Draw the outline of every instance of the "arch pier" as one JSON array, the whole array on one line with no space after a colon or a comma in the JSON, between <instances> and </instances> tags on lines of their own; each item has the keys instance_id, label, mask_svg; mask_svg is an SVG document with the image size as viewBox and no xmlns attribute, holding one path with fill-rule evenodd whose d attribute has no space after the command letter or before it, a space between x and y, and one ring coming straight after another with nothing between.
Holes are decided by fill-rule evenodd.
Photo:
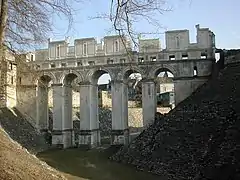
<instances>
[{"instance_id":1,"label":"arch pier","mask_svg":"<svg viewBox=\"0 0 240 180\"><path fill-rule=\"evenodd\" d=\"M34 58L29 58L28 63L39 73L36 97L24 97L26 88L18 92L18 96L31 103L32 107L22 105L23 109L27 109L29 111L37 109L37 113L31 113L36 120L37 127L40 131L45 132L49 129L48 100L48 89L51 84L53 91L53 121L52 144L58 146L65 148L72 146L74 137L72 115L72 86L75 78L80 92L80 120L79 145L82 146L86 145L91 147L98 146L101 142L99 127L98 106L98 89L97 82L99 77L104 73L108 73L111 78L112 116L112 144L127 144L129 139L128 120L128 86L126 81L131 73L137 73L141 74L141 87L137 86L139 91L138 97L142 97L143 126L148 126L154 119L157 106L157 96L160 102L167 104L167 101L174 96L174 105L176 105L192 94L195 90L206 82L210 78L215 60L215 34L208 28L201 28L200 25L196 25L197 38L195 43L189 43L189 30L177 30L165 32L166 47L162 49L159 39L143 39L139 38L139 47L138 52L134 50L128 38L116 35L104 37L100 44L95 38L87 38L75 39L73 45L70 45L67 39L60 41L53 41L49 39L47 48L38 50L29 54ZM159 73L169 71L174 76L171 80L173 90L169 91L164 95L160 89L163 85L156 90L156 79L165 80L157 77ZM29 86L35 77L26 76L21 81L21 87ZM35 95L36 89L30 91ZM170 86L165 85L164 88Z\"/></svg>"},{"instance_id":2,"label":"arch pier","mask_svg":"<svg viewBox=\"0 0 240 180\"><path fill-rule=\"evenodd\" d=\"M145 127L153 122L155 118L156 110L156 84L154 79L143 79L142 82L142 100L143 118L143 123L144 127Z\"/></svg>"},{"instance_id":3,"label":"arch pier","mask_svg":"<svg viewBox=\"0 0 240 180\"><path fill-rule=\"evenodd\" d=\"M52 80L52 79L50 76L44 75L40 77L37 84L36 97L37 95L36 103L36 107L37 111L36 116L36 123L37 127L40 131L44 133L48 131L49 121L48 104L48 93L49 85Z\"/></svg>"},{"instance_id":4,"label":"arch pier","mask_svg":"<svg viewBox=\"0 0 240 180\"><path fill-rule=\"evenodd\" d=\"M179 69L174 69L179 62L173 62L171 66L160 63L150 68L144 65L131 68L118 66L114 67L98 68L92 68L86 71L81 69L77 72L69 71L64 72L58 71L52 74L47 73L39 78L36 95L37 103L37 125L39 130L43 132L48 131L49 127L48 98L48 89L51 87L53 91L53 120L52 141L52 145L66 148L74 146L74 136L76 136L73 131L72 108L72 88L77 84L77 88L80 94L80 130L77 135L78 137L78 145L81 146L95 147L100 145L101 141L99 125L99 119L98 108L99 104L98 99L98 85L97 83L100 76L106 73L110 74L111 82L112 112L112 120L111 143L112 145L129 143L128 110L128 77L133 73L139 73L142 77L141 82L142 88L141 92L142 96L142 103L143 125L145 128L154 121L157 108L157 94L156 89L158 78L158 74L167 71L171 73L173 77L174 97L174 104L176 105L186 98L200 86L207 81L211 71L199 70L197 77L194 73L194 67L196 63L192 63L193 61L197 61L199 67L206 66L210 70L213 60L192 60L187 64L183 64L190 67L188 69L183 71L179 65Z\"/></svg>"},{"instance_id":5,"label":"arch pier","mask_svg":"<svg viewBox=\"0 0 240 180\"><path fill-rule=\"evenodd\" d=\"M112 140L111 138L112 144L128 144L129 138L128 119L128 87L126 83L122 80L112 80L111 83L112 104Z\"/></svg>"},{"instance_id":6,"label":"arch pier","mask_svg":"<svg viewBox=\"0 0 240 180\"><path fill-rule=\"evenodd\" d=\"M81 145L93 147L100 145L100 132L99 128L98 111L98 95L97 97L98 88L96 83L92 83L87 81L88 82L81 82L80 85L80 128L79 143L80 147Z\"/></svg>"},{"instance_id":7,"label":"arch pier","mask_svg":"<svg viewBox=\"0 0 240 180\"><path fill-rule=\"evenodd\" d=\"M52 84L53 96L53 122L52 141L52 145L57 146L63 146L63 148L66 148L72 145L68 142L69 137L70 139L71 137L71 127L66 127L66 122L65 124L66 119L65 118L65 114L71 113L67 111L69 110L68 109L67 104L63 103L68 96L64 93L67 92L69 87L65 86L62 84Z\"/></svg>"}]
</instances>

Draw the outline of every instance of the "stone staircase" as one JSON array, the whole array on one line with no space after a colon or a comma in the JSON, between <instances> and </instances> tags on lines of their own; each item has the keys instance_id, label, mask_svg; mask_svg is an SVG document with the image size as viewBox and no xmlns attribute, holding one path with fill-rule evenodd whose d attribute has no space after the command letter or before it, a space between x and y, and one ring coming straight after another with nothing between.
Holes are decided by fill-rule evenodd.
<instances>
[{"instance_id":1,"label":"stone staircase","mask_svg":"<svg viewBox=\"0 0 240 180\"><path fill-rule=\"evenodd\" d=\"M12 139L16 141L29 151L32 153L36 153L47 149L48 147L42 134L41 134L36 130L32 124L28 122L25 118L17 109L1 108L0 111L0 123L1 127L5 130Z\"/></svg>"},{"instance_id":2,"label":"stone staircase","mask_svg":"<svg viewBox=\"0 0 240 180\"><path fill-rule=\"evenodd\" d=\"M179 180L192 179L196 180L203 179L225 180L229 179L234 180L240 179L240 113L240 63L230 64L221 71L218 76L210 80L168 114L160 118L155 120L154 124L150 125L148 129L143 131L128 147L124 147L110 159L135 166L141 170L145 170L157 174L166 176L169 179L175 179Z\"/></svg>"}]
</instances>

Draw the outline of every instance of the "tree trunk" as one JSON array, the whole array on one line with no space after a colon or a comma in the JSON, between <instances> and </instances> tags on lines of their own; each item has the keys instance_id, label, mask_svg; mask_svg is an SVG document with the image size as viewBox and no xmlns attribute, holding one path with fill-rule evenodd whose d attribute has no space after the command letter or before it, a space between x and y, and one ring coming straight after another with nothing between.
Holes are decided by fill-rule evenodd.
<instances>
[{"instance_id":1,"label":"tree trunk","mask_svg":"<svg viewBox=\"0 0 240 180\"><path fill-rule=\"evenodd\" d=\"M8 9L8 0L1 0L1 7L0 22L0 42L1 46L3 45L5 37L5 30L7 25Z\"/></svg>"},{"instance_id":2,"label":"tree trunk","mask_svg":"<svg viewBox=\"0 0 240 180\"><path fill-rule=\"evenodd\" d=\"M6 80L7 68L5 58L5 51L4 47L5 33L7 24L8 10L8 0L1 0L1 2L0 7L1 5L0 11L1 9L0 16L0 107L3 106L5 106L6 102L6 86L5 88Z\"/></svg>"}]
</instances>

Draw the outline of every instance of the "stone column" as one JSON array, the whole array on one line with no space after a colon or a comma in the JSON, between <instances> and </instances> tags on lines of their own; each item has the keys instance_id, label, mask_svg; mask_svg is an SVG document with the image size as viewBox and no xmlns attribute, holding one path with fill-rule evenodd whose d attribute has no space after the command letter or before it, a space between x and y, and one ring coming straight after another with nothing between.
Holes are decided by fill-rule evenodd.
<instances>
[{"instance_id":1,"label":"stone column","mask_svg":"<svg viewBox=\"0 0 240 180\"><path fill-rule=\"evenodd\" d=\"M73 127L72 114L72 87L69 85L64 85L63 88L63 112L62 110L63 116L63 142L64 148L67 148L72 146L73 145L72 142Z\"/></svg>"},{"instance_id":2,"label":"stone column","mask_svg":"<svg viewBox=\"0 0 240 180\"><path fill-rule=\"evenodd\" d=\"M37 129L41 132L46 133L48 129L49 114L48 111L48 87L46 86L39 86L38 84L37 89L37 98L36 105L37 111L36 116L37 121L36 126L37 124Z\"/></svg>"},{"instance_id":3,"label":"stone column","mask_svg":"<svg viewBox=\"0 0 240 180\"><path fill-rule=\"evenodd\" d=\"M85 146L90 148L98 146L100 143L100 133L99 129L98 110L98 90L97 85L94 85L89 82L85 82L80 84L80 127L79 144L80 148L81 146Z\"/></svg>"},{"instance_id":4,"label":"stone column","mask_svg":"<svg viewBox=\"0 0 240 180\"><path fill-rule=\"evenodd\" d=\"M154 122L155 118L156 110L156 97L155 84L154 80L150 79L147 79L142 81L142 99L143 117L143 126L146 127L150 124Z\"/></svg>"},{"instance_id":5,"label":"stone column","mask_svg":"<svg viewBox=\"0 0 240 180\"><path fill-rule=\"evenodd\" d=\"M64 117L63 104L64 98L63 93L63 89L62 84L52 84L53 96L53 124L52 141L52 145L57 147L64 148L63 129L63 115Z\"/></svg>"},{"instance_id":6,"label":"stone column","mask_svg":"<svg viewBox=\"0 0 240 180\"><path fill-rule=\"evenodd\" d=\"M111 87L112 107L112 139L111 143L114 145L119 144L128 144L129 140L128 118L128 89L127 85L122 81L115 80L111 81Z\"/></svg>"}]
</instances>

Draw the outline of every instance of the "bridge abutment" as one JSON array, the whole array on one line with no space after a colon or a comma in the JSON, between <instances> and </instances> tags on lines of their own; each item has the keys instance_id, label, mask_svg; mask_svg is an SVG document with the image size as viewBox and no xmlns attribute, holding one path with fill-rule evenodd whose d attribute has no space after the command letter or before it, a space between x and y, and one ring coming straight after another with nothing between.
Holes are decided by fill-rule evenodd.
<instances>
[{"instance_id":1,"label":"bridge abutment","mask_svg":"<svg viewBox=\"0 0 240 180\"><path fill-rule=\"evenodd\" d=\"M100 134L98 116L98 95L97 91L98 91L97 85L94 85L90 83L83 83L81 84L80 85L80 105L81 103L80 110L80 129L79 142L79 146L83 146L94 147L100 145Z\"/></svg>"},{"instance_id":2,"label":"bridge abutment","mask_svg":"<svg viewBox=\"0 0 240 180\"><path fill-rule=\"evenodd\" d=\"M111 82L112 105L112 133L111 144L114 145L118 145L127 144L129 143L129 139L128 120L128 92L127 83L126 85L123 81L117 80L115 80Z\"/></svg>"}]
</instances>

